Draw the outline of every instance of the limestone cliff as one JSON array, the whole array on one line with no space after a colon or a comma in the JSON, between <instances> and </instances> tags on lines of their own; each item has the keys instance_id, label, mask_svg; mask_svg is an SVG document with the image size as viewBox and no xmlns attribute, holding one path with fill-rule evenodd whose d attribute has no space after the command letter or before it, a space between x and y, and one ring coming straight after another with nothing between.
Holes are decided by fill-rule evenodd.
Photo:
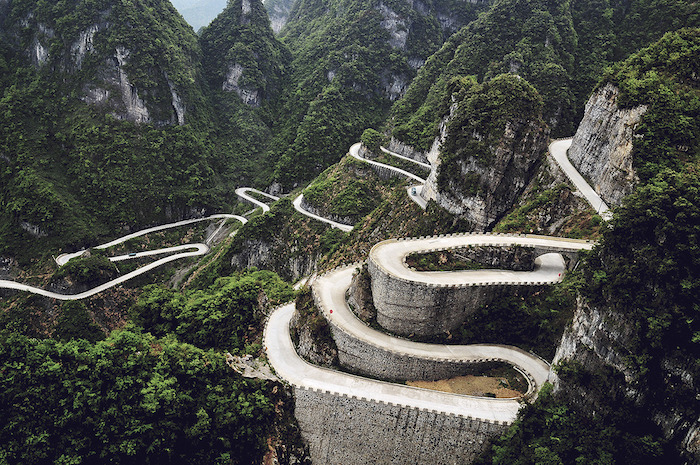
<instances>
[{"instance_id":1,"label":"limestone cliff","mask_svg":"<svg viewBox=\"0 0 700 465\"><path fill-rule=\"evenodd\" d=\"M290 333L296 349L301 357L313 364L328 367L337 366L338 358L338 350L331 334L330 328L326 320L316 308L309 288L304 288L296 299L296 311L290 323Z\"/></svg>"},{"instance_id":2,"label":"limestone cliff","mask_svg":"<svg viewBox=\"0 0 700 465\"><path fill-rule=\"evenodd\" d=\"M426 199L435 201L446 210L469 221L475 230L489 229L511 207L528 183L546 150L548 128L541 118L541 100L534 89L525 81L513 75L502 75L482 85L466 80L454 84L456 88L450 113L438 139L442 139L438 158L428 154L433 170L428 178L423 194ZM505 101L503 95L509 95Z\"/></svg>"},{"instance_id":3,"label":"limestone cliff","mask_svg":"<svg viewBox=\"0 0 700 465\"><path fill-rule=\"evenodd\" d=\"M224 92L217 98L227 98L225 94L230 94L249 107L255 108L260 107L263 103L281 92L282 81L289 56L282 44L274 38L267 14L260 0L239 0L229 2L223 12L207 27L202 31L201 40L204 55L203 60L206 75L212 89Z\"/></svg>"},{"instance_id":4,"label":"limestone cliff","mask_svg":"<svg viewBox=\"0 0 700 465\"><path fill-rule=\"evenodd\" d=\"M563 364L561 378L557 382L558 394L586 412L608 414L610 409L627 404L651 419L661 431L664 437L677 447L685 456L686 463L698 463L700 459L700 421L697 415L697 405L700 388L697 384L697 368L694 361L670 349L659 361L657 378L641 384L640 379L642 374L638 366L631 362L636 355L633 350L634 341L640 339L639 328L626 314L591 304L579 298L572 325L565 331L552 365Z\"/></svg>"},{"instance_id":5,"label":"limestone cliff","mask_svg":"<svg viewBox=\"0 0 700 465\"><path fill-rule=\"evenodd\" d=\"M0 4L0 15L11 49L23 56L37 69L52 74L65 85L65 90L89 104L98 107L116 118L137 123L151 123L157 125L182 125L189 121L191 108L201 104L203 99L198 61L200 52L193 33L168 2L155 2L149 6L104 0L95 5L77 1L71 6L62 5L53 9L40 2L28 2L20 8L2 12L15 3Z\"/></svg>"},{"instance_id":6,"label":"limestone cliff","mask_svg":"<svg viewBox=\"0 0 700 465\"><path fill-rule=\"evenodd\" d=\"M632 152L636 128L647 109L646 104L628 109L619 108L618 103L619 89L609 83L593 93L588 101L583 118L573 139L572 145L568 153L569 158L581 173L590 180L595 189L604 200L612 205L619 205L624 197L631 193L637 179L633 165Z\"/></svg>"}]
</instances>

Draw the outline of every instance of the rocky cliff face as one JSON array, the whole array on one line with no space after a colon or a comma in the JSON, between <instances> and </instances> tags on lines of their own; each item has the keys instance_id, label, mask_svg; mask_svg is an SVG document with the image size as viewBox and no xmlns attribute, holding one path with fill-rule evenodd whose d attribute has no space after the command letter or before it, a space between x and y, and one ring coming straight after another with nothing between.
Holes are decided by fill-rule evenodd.
<instances>
[{"instance_id":1,"label":"rocky cliff face","mask_svg":"<svg viewBox=\"0 0 700 465\"><path fill-rule=\"evenodd\" d=\"M449 116L440 126L440 134L426 156L433 166L422 194L427 200L435 200L442 208L469 221L475 230L489 229L510 208L529 182L544 154L549 133L546 125L537 113L537 100L536 91L524 81L514 76L503 75L483 85L464 83L471 88L461 90L459 95L454 96ZM511 96L511 101L507 105L520 105L514 102L521 98L524 107L535 111L527 116L518 110L504 112L496 102L497 95L502 91ZM439 146L439 156L435 153Z\"/></svg>"},{"instance_id":2,"label":"rocky cliff face","mask_svg":"<svg viewBox=\"0 0 700 465\"><path fill-rule=\"evenodd\" d=\"M573 139L568 155L571 161L584 176L588 178L601 197L611 205L619 205L624 197L631 193L637 179L633 166L632 153L635 130L647 109L645 105L639 106L629 109L622 109L618 107L617 101L620 89L609 83L592 94L587 104L584 116Z\"/></svg>"},{"instance_id":3,"label":"rocky cliff face","mask_svg":"<svg viewBox=\"0 0 700 465\"><path fill-rule=\"evenodd\" d=\"M698 463L700 459L700 421L697 415L697 402L700 395L700 387L697 383L695 361L674 353L673 348L669 348L661 359L655 377L644 383L639 382L641 373L632 361L636 355L631 349L639 336L639 328L624 314L590 304L579 298L572 325L565 332L552 364L562 364L568 367L556 382L557 392L573 404L592 414L609 414L610 410L625 404L633 405L636 410L643 412L658 426L666 438L681 451L687 463Z\"/></svg>"},{"instance_id":4,"label":"rocky cliff face","mask_svg":"<svg viewBox=\"0 0 700 465\"><path fill-rule=\"evenodd\" d=\"M225 94L230 94L249 107L254 108L260 107L264 102L280 92L281 82L288 57L286 50L274 37L266 11L260 0L238 0L230 2L221 14L206 28L202 31L201 40L204 56L204 66L206 75L213 89L221 90Z\"/></svg>"},{"instance_id":5,"label":"rocky cliff face","mask_svg":"<svg viewBox=\"0 0 700 465\"><path fill-rule=\"evenodd\" d=\"M191 30L169 4L157 2L149 8L118 2L103 1L89 6L79 1L69 9L64 6L51 9L39 2L29 2L18 15L16 10L0 11L0 17L12 48L24 55L35 68L55 74L83 101L107 111L118 119L160 125L184 125L188 115L188 107L201 97L198 73L198 49ZM0 2L0 10L11 7L14 2ZM180 40L170 48L174 36L179 36Z\"/></svg>"}]
</instances>

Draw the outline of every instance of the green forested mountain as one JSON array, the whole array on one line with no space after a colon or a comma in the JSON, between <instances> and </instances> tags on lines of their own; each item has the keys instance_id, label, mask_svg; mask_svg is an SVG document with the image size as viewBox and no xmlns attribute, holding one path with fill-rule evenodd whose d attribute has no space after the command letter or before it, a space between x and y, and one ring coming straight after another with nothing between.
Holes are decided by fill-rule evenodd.
<instances>
[{"instance_id":1,"label":"green forested mountain","mask_svg":"<svg viewBox=\"0 0 700 465\"><path fill-rule=\"evenodd\" d=\"M1 204L0 250L19 255L32 234L40 248L58 244L76 247L123 226L147 224L218 208L226 201L212 167L219 156L207 136L212 128L212 106L208 103L201 65L201 51L196 36L169 3L158 0L130 2L77 0L54 3L27 0L0 3L0 68L0 102Z\"/></svg>"},{"instance_id":2,"label":"green forested mountain","mask_svg":"<svg viewBox=\"0 0 700 465\"><path fill-rule=\"evenodd\" d=\"M274 161L268 161L269 153L268 148L274 129L282 124L280 102L289 84L291 55L285 46L274 38L267 14L259 0L238 0L229 2L224 10L201 34L200 38L203 54L203 65L217 119L216 137L221 141L220 151L230 155L226 162L236 182L242 184L251 182L262 185L270 180ZM261 165L267 168L261 170Z\"/></svg>"},{"instance_id":3,"label":"green forested mountain","mask_svg":"<svg viewBox=\"0 0 700 465\"><path fill-rule=\"evenodd\" d=\"M447 84L452 77L474 75L481 81L505 72L518 74L532 83L542 96L545 120L551 125L554 136L573 134L582 114L584 103L605 67L659 38L664 32L688 25L697 25L700 18L697 4L683 1L660 2L636 1L622 3L589 1L551 2L536 0L501 0L475 21L452 36L421 70L404 97L393 106L392 113L393 134L400 140L420 150L428 150L437 134L437 123L441 117L438 103L446 94Z\"/></svg>"},{"instance_id":4,"label":"green forested mountain","mask_svg":"<svg viewBox=\"0 0 700 465\"><path fill-rule=\"evenodd\" d=\"M373 150L390 135L421 152L431 148L439 123L447 115L439 166L431 172L434 190L480 204L499 203L499 209L481 229L489 229L512 207L512 216L567 192L576 210L573 191L541 163L548 137L573 134L592 90L615 85L620 109L644 107L644 115L630 138L637 190L617 210L609 227L587 209L577 238L599 229L602 240L558 291L531 301L519 296L482 310L467 336L501 344L504 332L526 341L553 341L571 313L602 315L598 327L612 334L594 349L606 354L622 345L625 364L610 366L593 349L577 348L557 366L559 383L553 393L547 388L481 461L485 463L673 463L698 417L700 258L698 245L700 128L698 3L679 0L496 0L492 1L296 0L277 38L260 0L230 0L222 13L197 35L166 0L0 0L0 274L14 272L48 251L80 248L137 227L231 210L235 187L251 184L285 193L301 187L341 157L369 126L384 132L367 131ZM424 210L407 196L404 179L384 179L361 161L350 158L327 170L306 188L306 201L320 211L357 222L352 233L341 232L295 212L289 197L279 201L268 214L253 213L234 237L232 230L204 261L163 272L163 287L132 284L100 300L68 303L3 290L0 306L0 410L7 423L0 428L0 463L260 463L264 454L299 446L283 384L246 381L226 367L224 353L262 355L261 330L269 309L295 296L290 285L270 271L238 270L253 263L292 278L366 258L370 246L385 238L473 231L474 223L431 200ZM71 262L90 281L109 267L109 277L120 272L102 255L94 255L91 263ZM561 226L571 219L551 208L540 213ZM37 275L21 275L29 282L51 282L48 264ZM487 186L497 185L512 194L504 204ZM534 201L518 197L527 187ZM529 232L521 221L511 231Z\"/></svg>"},{"instance_id":5,"label":"green forested mountain","mask_svg":"<svg viewBox=\"0 0 700 465\"><path fill-rule=\"evenodd\" d=\"M418 68L454 30L476 17L477 13L488 7L488 2L462 3L441 1L422 3L421 9L402 2L301 0L295 3L288 22L281 33L281 38L293 53L293 84L288 93L284 127L273 145L280 158L275 169L274 179L286 189L298 181L307 180L338 159L368 126L379 126L385 117L391 101L402 95Z\"/></svg>"},{"instance_id":6,"label":"green forested mountain","mask_svg":"<svg viewBox=\"0 0 700 465\"><path fill-rule=\"evenodd\" d=\"M700 157L700 108L698 72L700 30L696 28L665 34L660 40L609 69L601 83L612 82L621 89L622 106L648 105L634 142L635 163L641 183L616 212L610 228L604 229L602 241L593 251L581 269L579 312L603 314L605 336L611 339L604 345L592 334L594 350L582 347L558 364L559 390L553 395L548 394L523 412L521 419L495 444L485 464L524 464L546 459L553 463L599 462L606 463L692 463L697 450L688 441L698 415L696 380L700 377L698 301L700 297L700 247L696 238L700 221L700 181L697 174ZM627 355L623 365L616 364L597 351L621 351ZM678 449L688 454L679 459Z\"/></svg>"}]
</instances>

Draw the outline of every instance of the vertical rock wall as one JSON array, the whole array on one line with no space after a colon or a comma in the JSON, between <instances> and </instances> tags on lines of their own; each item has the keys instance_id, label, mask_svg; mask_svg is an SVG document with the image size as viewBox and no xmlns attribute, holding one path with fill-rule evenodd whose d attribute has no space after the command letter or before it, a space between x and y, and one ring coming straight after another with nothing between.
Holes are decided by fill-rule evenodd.
<instances>
[{"instance_id":1,"label":"vertical rock wall","mask_svg":"<svg viewBox=\"0 0 700 465\"><path fill-rule=\"evenodd\" d=\"M588 178L599 195L609 204L620 205L623 198L631 193L636 180L632 156L632 152L635 130L646 110L647 106L640 106L629 109L619 109L617 102L620 89L609 83L592 94L586 106L584 116L573 139L568 155L572 163L584 177Z\"/></svg>"},{"instance_id":2,"label":"vertical rock wall","mask_svg":"<svg viewBox=\"0 0 700 465\"><path fill-rule=\"evenodd\" d=\"M461 417L353 398L343 397L334 394L295 388L295 415L300 426L302 435L309 445L310 455L314 464L324 465L411 464L448 465L470 463L487 447L492 438L503 433L508 426Z\"/></svg>"}]
</instances>

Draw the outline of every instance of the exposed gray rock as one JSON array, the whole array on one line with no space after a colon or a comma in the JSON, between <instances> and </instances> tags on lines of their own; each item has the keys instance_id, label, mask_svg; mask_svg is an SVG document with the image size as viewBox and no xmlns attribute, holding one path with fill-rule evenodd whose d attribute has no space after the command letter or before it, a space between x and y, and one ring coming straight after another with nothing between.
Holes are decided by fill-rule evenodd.
<instances>
[{"instance_id":1,"label":"exposed gray rock","mask_svg":"<svg viewBox=\"0 0 700 465\"><path fill-rule=\"evenodd\" d=\"M311 213L316 215L321 216L336 222L346 224L353 224L360 219L357 217L344 217L326 212L321 209L316 207L312 205L307 202L305 197L303 197L301 204L302 209L306 210Z\"/></svg>"},{"instance_id":2,"label":"exposed gray rock","mask_svg":"<svg viewBox=\"0 0 700 465\"><path fill-rule=\"evenodd\" d=\"M392 137L388 145L389 150L398 154L412 159L423 163L427 163L427 159L424 153L400 141L394 137Z\"/></svg>"},{"instance_id":3,"label":"exposed gray rock","mask_svg":"<svg viewBox=\"0 0 700 465\"><path fill-rule=\"evenodd\" d=\"M73 61L75 64L76 69L81 69L86 53L93 51L93 42L95 34L101 29L98 25L91 25L87 30L80 32L80 37L72 44L70 49Z\"/></svg>"},{"instance_id":4,"label":"exposed gray rock","mask_svg":"<svg viewBox=\"0 0 700 465\"><path fill-rule=\"evenodd\" d=\"M435 156L437 149L445 138L447 127L444 120L440 126L440 133L427 157L433 168L421 195L427 200L435 200L442 208L471 222L475 230L485 230L493 226L499 218L509 210L529 182L541 157L546 151L548 132L543 125L534 121L511 120L507 122L504 130L497 143L490 148L491 156L487 163L470 156L456 162L460 173L450 173L450 181L447 186L439 186L438 182L442 161L440 156ZM473 176L478 187L477 193L465 191L461 184L467 176ZM453 104L450 113L451 118L455 109ZM479 135L474 133L473 138L479 139Z\"/></svg>"},{"instance_id":5,"label":"exposed gray rock","mask_svg":"<svg viewBox=\"0 0 700 465\"><path fill-rule=\"evenodd\" d=\"M656 380L653 388L638 382L640 374L636 365L630 362L638 354L633 353L635 341L639 339L639 329L629 315L603 307L594 306L579 297L572 325L565 330L551 366L570 360L590 373L606 373L606 379L615 379L601 392L594 388L581 386L575 381L564 381L552 373L558 393L586 411L595 412L609 408L610 399L625 397L632 401L642 411L647 411L652 421L658 425L666 438L676 445L685 455L687 463L700 463L700 420L691 403L700 399L700 387L693 374L695 360L674 356L672 348L664 353L660 363L660 379ZM676 398L663 397L649 389L659 390L659 385L684 397Z\"/></svg>"},{"instance_id":6,"label":"exposed gray rock","mask_svg":"<svg viewBox=\"0 0 700 465\"><path fill-rule=\"evenodd\" d=\"M389 32L389 44L393 49L405 50L405 47L408 36L408 28L406 22L403 18L382 2L380 2L377 8L384 18L380 23L381 27L382 27Z\"/></svg>"},{"instance_id":7,"label":"exposed gray rock","mask_svg":"<svg viewBox=\"0 0 700 465\"><path fill-rule=\"evenodd\" d=\"M252 107L259 107L261 103L260 91L256 89L252 89L239 85L240 78L244 75L245 69L242 65L235 63L229 66L226 78L222 86L222 90L229 92L236 92L245 104Z\"/></svg>"},{"instance_id":8,"label":"exposed gray rock","mask_svg":"<svg viewBox=\"0 0 700 465\"><path fill-rule=\"evenodd\" d=\"M313 274L317 269L317 265L318 257L300 253L294 247L285 250L285 256L276 256L274 252L275 248L272 244L259 240L250 240L243 243L241 252L233 255L231 261L232 266L236 269L245 269L251 267L255 267L261 269L273 269L285 279L293 282L299 280L301 277Z\"/></svg>"},{"instance_id":9,"label":"exposed gray rock","mask_svg":"<svg viewBox=\"0 0 700 465\"><path fill-rule=\"evenodd\" d=\"M381 81L385 95L387 95L391 101L394 101L402 96L405 92L410 82L404 75L385 72L382 76Z\"/></svg>"},{"instance_id":10,"label":"exposed gray rock","mask_svg":"<svg viewBox=\"0 0 700 465\"><path fill-rule=\"evenodd\" d=\"M30 223L25 221L21 221L20 225L22 229L34 237L39 238L48 236L48 233L41 229L41 227Z\"/></svg>"},{"instance_id":11,"label":"exposed gray rock","mask_svg":"<svg viewBox=\"0 0 700 465\"><path fill-rule=\"evenodd\" d=\"M128 120L137 123L151 123L151 118L144 101L139 96L136 87L131 84L124 68L127 62L130 52L122 46L118 46L115 50L115 57L117 62L118 82L123 103L125 107L125 116L116 112L115 117Z\"/></svg>"},{"instance_id":12,"label":"exposed gray rock","mask_svg":"<svg viewBox=\"0 0 700 465\"><path fill-rule=\"evenodd\" d=\"M49 52L47 48L40 42L38 38L35 38L33 49L33 53L31 56L32 62L35 66L40 67L44 65L48 60L49 56Z\"/></svg>"},{"instance_id":13,"label":"exposed gray rock","mask_svg":"<svg viewBox=\"0 0 700 465\"><path fill-rule=\"evenodd\" d=\"M376 310L373 303L370 277L366 265L363 265L361 269L354 275L348 290L347 301L350 308L362 321L369 322L376 318Z\"/></svg>"},{"instance_id":14,"label":"exposed gray rock","mask_svg":"<svg viewBox=\"0 0 700 465\"><path fill-rule=\"evenodd\" d=\"M296 311L293 316L290 322L290 332L295 343L295 347L297 352L302 358L315 365L327 367L331 367L337 364L338 356L338 352L331 337L327 326L320 327L312 322L311 319L318 318L325 322L322 316L316 313L312 316L306 315L302 315L300 311ZM327 332L326 337L320 337L319 331L323 331Z\"/></svg>"},{"instance_id":15,"label":"exposed gray rock","mask_svg":"<svg viewBox=\"0 0 700 465\"><path fill-rule=\"evenodd\" d=\"M172 104L177 121L178 125L185 125L185 113L186 111L184 103L180 96L177 93L173 82L168 78L166 73L166 78L171 94L172 100Z\"/></svg>"},{"instance_id":16,"label":"exposed gray rock","mask_svg":"<svg viewBox=\"0 0 700 465\"><path fill-rule=\"evenodd\" d=\"M619 109L617 102L620 90L612 84L608 83L592 94L586 106L585 112L568 153L569 159L582 175L590 180L598 194L609 204L620 205L623 198L631 193L637 180L633 166L632 151L635 131L648 106L640 106L629 109Z\"/></svg>"}]
</instances>

